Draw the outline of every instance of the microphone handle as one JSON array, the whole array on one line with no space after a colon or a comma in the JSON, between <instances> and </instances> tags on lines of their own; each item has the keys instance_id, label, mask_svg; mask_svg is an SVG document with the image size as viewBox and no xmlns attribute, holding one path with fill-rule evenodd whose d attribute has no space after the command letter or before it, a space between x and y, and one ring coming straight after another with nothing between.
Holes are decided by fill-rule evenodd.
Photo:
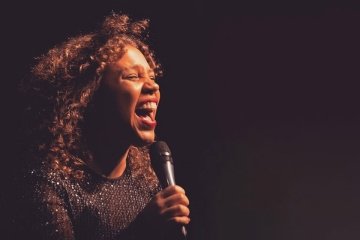
<instances>
[{"instance_id":1,"label":"microphone handle","mask_svg":"<svg viewBox=\"0 0 360 240\"><path fill-rule=\"evenodd\" d=\"M165 176L167 183L168 186L175 185L174 167L171 161L165 161L164 165L163 165ZM183 238L185 240L187 239L187 231L185 227L186 226L181 226L182 239Z\"/></svg>"},{"instance_id":2,"label":"microphone handle","mask_svg":"<svg viewBox=\"0 0 360 240\"><path fill-rule=\"evenodd\" d=\"M182 234L184 240L187 240L187 231L185 227L186 226L181 226L181 230Z\"/></svg>"},{"instance_id":3,"label":"microphone handle","mask_svg":"<svg viewBox=\"0 0 360 240\"><path fill-rule=\"evenodd\" d=\"M175 185L175 181L174 168L173 164L169 161L165 161L163 166L165 175L166 182L167 186Z\"/></svg>"}]
</instances>

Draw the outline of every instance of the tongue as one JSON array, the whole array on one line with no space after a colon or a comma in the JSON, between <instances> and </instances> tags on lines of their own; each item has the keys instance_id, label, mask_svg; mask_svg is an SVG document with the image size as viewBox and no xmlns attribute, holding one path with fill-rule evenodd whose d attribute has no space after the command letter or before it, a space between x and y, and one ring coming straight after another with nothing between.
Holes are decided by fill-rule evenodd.
<instances>
[{"instance_id":1,"label":"tongue","mask_svg":"<svg viewBox=\"0 0 360 240\"><path fill-rule=\"evenodd\" d=\"M149 121L153 120L149 117L151 116L146 115L144 116L140 116L141 118L145 120Z\"/></svg>"},{"instance_id":2,"label":"tongue","mask_svg":"<svg viewBox=\"0 0 360 240\"><path fill-rule=\"evenodd\" d=\"M156 121L155 120L151 120L153 119L148 115L144 115L146 116L139 116L144 127L146 127L146 129L154 129L156 125Z\"/></svg>"}]
</instances>

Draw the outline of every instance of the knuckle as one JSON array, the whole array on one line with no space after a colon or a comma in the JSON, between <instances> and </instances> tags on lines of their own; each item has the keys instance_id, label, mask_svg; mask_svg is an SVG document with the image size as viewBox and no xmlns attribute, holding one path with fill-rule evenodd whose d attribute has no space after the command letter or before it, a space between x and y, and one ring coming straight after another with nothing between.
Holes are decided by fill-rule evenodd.
<instances>
[{"instance_id":1,"label":"knuckle","mask_svg":"<svg viewBox=\"0 0 360 240\"><path fill-rule=\"evenodd\" d=\"M174 186L176 191L177 192L185 194L185 190L181 187L177 185Z\"/></svg>"},{"instance_id":2,"label":"knuckle","mask_svg":"<svg viewBox=\"0 0 360 240\"><path fill-rule=\"evenodd\" d=\"M185 207L187 206L181 205L177 205L176 212L178 215L187 216L188 216L190 212L189 208Z\"/></svg>"},{"instance_id":3,"label":"knuckle","mask_svg":"<svg viewBox=\"0 0 360 240\"><path fill-rule=\"evenodd\" d=\"M190 214L190 210L191 209L187 208L186 207L185 216L189 216Z\"/></svg>"},{"instance_id":4,"label":"knuckle","mask_svg":"<svg viewBox=\"0 0 360 240\"><path fill-rule=\"evenodd\" d=\"M174 222L179 223L181 223L181 217L175 217L174 220Z\"/></svg>"},{"instance_id":5,"label":"knuckle","mask_svg":"<svg viewBox=\"0 0 360 240\"><path fill-rule=\"evenodd\" d=\"M156 195L155 195L153 199L155 201L153 202L158 202L160 199L161 198L159 194L158 194Z\"/></svg>"},{"instance_id":6,"label":"knuckle","mask_svg":"<svg viewBox=\"0 0 360 240\"><path fill-rule=\"evenodd\" d=\"M176 208L176 212L180 213L184 211L183 210L184 206L182 205L177 205Z\"/></svg>"},{"instance_id":7,"label":"knuckle","mask_svg":"<svg viewBox=\"0 0 360 240\"><path fill-rule=\"evenodd\" d=\"M189 200L185 194L181 194L180 197L181 202L185 204L185 205L189 205Z\"/></svg>"},{"instance_id":8,"label":"knuckle","mask_svg":"<svg viewBox=\"0 0 360 240\"><path fill-rule=\"evenodd\" d=\"M179 192L179 186L175 185L172 185L170 189L171 189L171 191L175 193Z\"/></svg>"}]
</instances>

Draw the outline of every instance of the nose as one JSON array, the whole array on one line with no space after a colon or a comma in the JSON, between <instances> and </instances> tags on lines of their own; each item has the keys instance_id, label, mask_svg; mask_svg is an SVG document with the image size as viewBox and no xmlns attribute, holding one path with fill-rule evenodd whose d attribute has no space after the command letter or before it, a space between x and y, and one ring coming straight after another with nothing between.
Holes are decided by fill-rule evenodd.
<instances>
[{"instance_id":1,"label":"nose","mask_svg":"<svg viewBox=\"0 0 360 240\"><path fill-rule=\"evenodd\" d=\"M159 91L160 89L160 88L159 84L154 81L155 80L149 79L146 81L145 81L143 86L142 91L144 94L153 94Z\"/></svg>"}]
</instances>

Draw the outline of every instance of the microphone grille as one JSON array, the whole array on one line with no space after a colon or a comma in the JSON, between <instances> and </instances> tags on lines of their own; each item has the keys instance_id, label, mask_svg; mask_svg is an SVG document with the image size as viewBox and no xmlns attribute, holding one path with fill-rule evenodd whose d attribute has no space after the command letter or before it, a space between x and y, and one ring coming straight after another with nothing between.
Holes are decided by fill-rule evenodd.
<instances>
[{"instance_id":1,"label":"microphone grille","mask_svg":"<svg viewBox=\"0 0 360 240\"><path fill-rule=\"evenodd\" d=\"M162 141L157 141L152 144L150 148L150 154L154 156L156 155L161 156L166 155L171 156L171 152L166 142Z\"/></svg>"}]
</instances>

